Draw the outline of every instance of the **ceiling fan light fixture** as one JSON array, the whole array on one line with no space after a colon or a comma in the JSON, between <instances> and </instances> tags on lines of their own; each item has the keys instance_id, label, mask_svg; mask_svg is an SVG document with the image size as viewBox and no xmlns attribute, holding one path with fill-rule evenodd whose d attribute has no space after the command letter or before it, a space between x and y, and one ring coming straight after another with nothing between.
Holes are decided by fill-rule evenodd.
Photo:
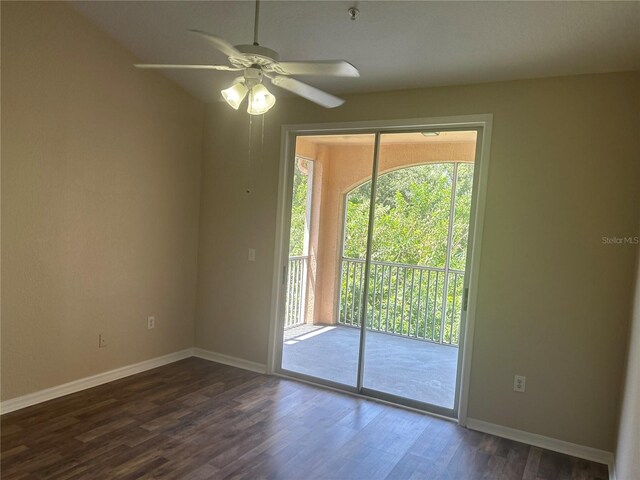
<instances>
[{"instance_id":1,"label":"ceiling fan light fixture","mask_svg":"<svg viewBox=\"0 0 640 480\"><path fill-rule=\"evenodd\" d=\"M248 113L252 115L262 115L273 107L277 99L262 84L264 78L268 78L274 85L326 108L334 108L343 104L344 100L289 76L296 75L351 77L360 77L359 70L346 60L300 61L281 62L278 52L258 44L259 0L255 0L254 40L252 45L234 45L221 38L201 30L189 29L190 32L204 38L215 48L226 55L230 65L218 65L196 64L189 65L171 64L135 64L136 68L155 69L179 69L195 71L219 71L242 72L244 77L236 78L232 86L221 91L222 96L231 107L238 110L245 97L249 96ZM358 13L357 8L353 7L348 10L353 20Z\"/></svg>"},{"instance_id":2,"label":"ceiling fan light fixture","mask_svg":"<svg viewBox=\"0 0 640 480\"><path fill-rule=\"evenodd\" d=\"M237 110L246 96L249 90L243 83L239 82L226 89L221 91L222 96L229 105L236 110Z\"/></svg>"},{"instance_id":3,"label":"ceiling fan light fixture","mask_svg":"<svg viewBox=\"0 0 640 480\"><path fill-rule=\"evenodd\" d=\"M260 115L265 113L272 108L276 101L275 95L274 97L263 84L258 84L251 88L248 105L247 112L252 115Z\"/></svg>"}]
</instances>

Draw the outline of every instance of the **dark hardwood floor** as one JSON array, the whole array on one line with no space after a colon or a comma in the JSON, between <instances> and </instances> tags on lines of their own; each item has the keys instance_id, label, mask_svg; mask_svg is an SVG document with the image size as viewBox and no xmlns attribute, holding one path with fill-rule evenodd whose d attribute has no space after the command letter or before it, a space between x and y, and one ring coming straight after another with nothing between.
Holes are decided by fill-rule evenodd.
<instances>
[{"instance_id":1,"label":"dark hardwood floor","mask_svg":"<svg viewBox=\"0 0 640 480\"><path fill-rule=\"evenodd\" d=\"M288 380L266 376L194 358L182 361L2 416L1 422L2 480L19 479L253 479L266 478L303 480L313 478L340 479L608 479L605 466L461 428L452 422Z\"/></svg>"}]
</instances>

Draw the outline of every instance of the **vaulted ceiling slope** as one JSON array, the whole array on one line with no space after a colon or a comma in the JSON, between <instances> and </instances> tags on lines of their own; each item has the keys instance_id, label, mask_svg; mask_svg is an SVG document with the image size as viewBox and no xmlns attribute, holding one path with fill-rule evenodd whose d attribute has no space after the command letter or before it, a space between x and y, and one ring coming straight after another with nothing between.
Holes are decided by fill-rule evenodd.
<instances>
[{"instance_id":1,"label":"vaulted ceiling slope","mask_svg":"<svg viewBox=\"0 0 640 480\"><path fill-rule=\"evenodd\" d=\"M473 83L574 74L640 70L640 2L599 1L595 2L442 2L378 1L356 2L308 1L265 1L261 3L259 39L261 44L278 51L284 60L346 59L361 69L361 78L306 78L311 84L334 93L347 93ZM198 36L188 33L187 29L203 29L236 44L252 43L254 2L246 1L82 1L71 5L147 63L182 63L189 64L226 63L224 56ZM232 72L186 71L166 71L165 75L206 103L220 100L220 89L228 87L236 75ZM361 12L355 21L350 20L347 9L355 3Z\"/></svg>"}]
</instances>

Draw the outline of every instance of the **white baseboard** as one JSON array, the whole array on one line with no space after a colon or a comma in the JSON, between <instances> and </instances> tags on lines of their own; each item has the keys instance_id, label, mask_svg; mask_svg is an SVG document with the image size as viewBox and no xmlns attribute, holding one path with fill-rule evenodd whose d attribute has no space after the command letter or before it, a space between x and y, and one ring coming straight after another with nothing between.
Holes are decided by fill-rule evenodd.
<instances>
[{"instance_id":1,"label":"white baseboard","mask_svg":"<svg viewBox=\"0 0 640 480\"><path fill-rule=\"evenodd\" d=\"M610 480L615 478L613 473L614 461L614 456L612 452L593 448L572 443L528 432L507 427L471 418L467 418L467 428L516 441L538 447L557 452L607 465L609 469Z\"/></svg>"},{"instance_id":2,"label":"white baseboard","mask_svg":"<svg viewBox=\"0 0 640 480\"><path fill-rule=\"evenodd\" d=\"M137 363L77 380L22 396L7 400L0 403L0 410L1 414L12 412L23 408L73 393L126 377L135 374L171 363L193 356L193 348L183 350Z\"/></svg>"},{"instance_id":3,"label":"white baseboard","mask_svg":"<svg viewBox=\"0 0 640 480\"><path fill-rule=\"evenodd\" d=\"M223 354L199 348L193 348L193 356L204 359L223 364L251 371L264 374L267 373L267 365L255 362Z\"/></svg>"},{"instance_id":4,"label":"white baseboard","mask_svg":"<svg viewBox=\"0 0 640 480\"><path fill-rule=\"evenodd\" d=\"M0 402L0 414L5 414L40 403L100 385L194 356L211 361L260 373L267 373L266 365L198 348L190 348L184 350L98 374L15 398Z\"/></svg>"}]
</instances>

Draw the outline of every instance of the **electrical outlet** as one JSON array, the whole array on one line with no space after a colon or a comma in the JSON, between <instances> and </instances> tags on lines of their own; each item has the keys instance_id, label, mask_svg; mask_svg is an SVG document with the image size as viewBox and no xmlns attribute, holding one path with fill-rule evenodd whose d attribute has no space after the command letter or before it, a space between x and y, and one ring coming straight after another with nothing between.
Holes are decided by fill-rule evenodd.
<instances>
[{"instance_id":1,"label":"electrical outlet","mask_svg":"<svg viewBox=\"0 0 640 480\"><path fill-rule=\"evenodd\" d=\"M256 250L252 248L251 247L248 251L248 261L252 261L252 262L256 260Z\"/></svg>"},{"instance_id":2,"label":"electrical outlet","mask_svg":"<svg viewBox=\"0 0 640 480\"><path fill-rule=\"evenodd\" d=\"M519 375L515 375L514 380L514 391L519 392L525 392L525 387L526 377L524 376Z\"/></svg>"},{"instance_id":3,"label":"electrical outlet","mask_svg":"<svg viewBox=\"0 0 640 480\"><path fill-rule=\"evenodd\" d=\"M99 338L98 347L101 348L105 348L107 345L105 337L103 334L99 334Z\"/></svg>"},{"instance_id":4,"label":"electrical outlet","mask_svg":"<svg viewBox=\"0 0 640 480\"><path fill-rule=\"evenodd\" d=\"M150 329L154 329L155 327L155 317L153 316L149 316L148 319L147 328Z\"/></svg>"}]
</instances>

